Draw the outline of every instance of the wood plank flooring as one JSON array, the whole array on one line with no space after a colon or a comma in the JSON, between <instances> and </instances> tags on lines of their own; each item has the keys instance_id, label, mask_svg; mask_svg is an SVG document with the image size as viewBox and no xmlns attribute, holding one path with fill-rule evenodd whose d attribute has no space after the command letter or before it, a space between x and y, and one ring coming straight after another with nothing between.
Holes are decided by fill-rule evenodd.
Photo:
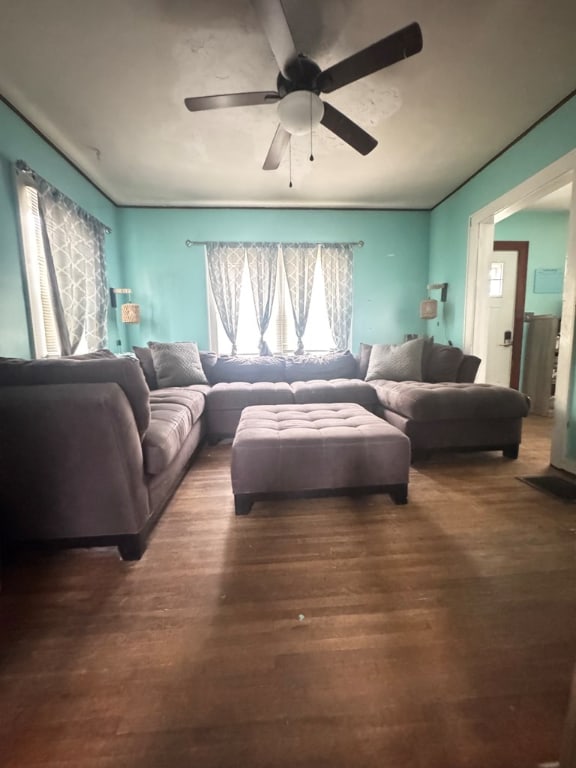
<instances>
[{"instance_id":1,"label":"wood plank flooring","mask_svg":"<svg viewBox=\"0 0 576 768\"><path fill-rule=\"evenodd\" d=\"M548 463L549 419L529 417L518 462L495 453L441 455L412 469L408 505L398 508L385 496L282 501L256 504L248 517L235 518L229 479L229 445L205 448L164 514L140 563L124 563L112 549L19 554L4 567L0 607L0 765L4 768L354 768L524 768L557 759L576 648L576 505L554 500L517 481L515 475L543 472Z\"/></svg>"}]
</instances>

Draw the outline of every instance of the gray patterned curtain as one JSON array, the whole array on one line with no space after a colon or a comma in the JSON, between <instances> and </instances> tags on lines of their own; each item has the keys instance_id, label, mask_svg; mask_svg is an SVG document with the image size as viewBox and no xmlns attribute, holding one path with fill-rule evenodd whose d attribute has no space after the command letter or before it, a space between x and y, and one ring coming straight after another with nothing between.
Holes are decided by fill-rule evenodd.
<instances>
[{"instance_id":1,"label":"gray patterned curtain","mask_svg":"<svg viewBox=\"0 0 576 768\"><path fill-rule=\"evenodd\" d=\"M352 316L352 293L353 251L351 246L346 244L321 245L321 263L325 287L326 305L329 323L335 343L337 349L346 349L349 344Z\"/></svg>"},{"instance_id":2,"label":"gray patterned curtain","mask_svg":"<svg viewBox=\"0 0 576 768\"><path fill-rule=\"evenodd\" d=\"M289 291L298 343L295 355L304 353L303 338L307 323L314 278L314 274L318 251L318 244L303 243L301 244L282 244L282 250L284 267Z\"/></svg>"},{"instance_id":3,"label":"gray patterned curtain","mask_svg":"<svg viewBox=\"0 0 576 768\"><path fill-rule=\"evenodd\" d=\"M245 248L243 243L222 243L214 242L206 244L208 271L212 293L225 332L232 345L232 355L236 354L236 344L238 324L242 276L245 258Z\"/></svg>"},{"instance_id":4,"label":"gray patterned curtain","mask_svg":"<svg viewBox=\"0 0 576 768\"><path fill-rule=\"evenodd\" d=\"M101 349L106 344L106 320L108 300L104 251L105 226L85 212L45 181L37 177L36 183L45 254L51 285L54 309L59 331L62 355L73 355L84 335L89 351Z\"/></svg>"},{"instance_id":5,"label":"gray patterned curtain","mask_svg":"<svg viewBox=\"0 0 576 768\"><path fill-rule=\"evenodd\" d=\"M271 243L246 244L246 254L257 323L260 332L259 349L260 355L272 355L271 351L264 337L271 319L276 287L278 258L278 245Z\"/></svg>"}]
</instances>

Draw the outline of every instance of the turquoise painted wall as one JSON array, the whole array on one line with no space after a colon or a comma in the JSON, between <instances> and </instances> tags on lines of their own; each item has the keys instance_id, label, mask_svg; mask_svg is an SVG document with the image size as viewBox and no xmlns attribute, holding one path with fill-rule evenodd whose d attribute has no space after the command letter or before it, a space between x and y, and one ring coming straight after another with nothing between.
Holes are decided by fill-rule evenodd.
<instances>
[{"instance_id":1,"label":"turquoise painted wall","mask_svg":"<svg viewBox=\"0 0 576 768\"><path fill-rule=\"evenodd\" d=\"M21 158L33 169L90 213L109 226L114 231L106 239L107 270L112 285L123 281L119 262L117 208L111 203L69 163L26 124L4 103L0 102L0 346L0 356L30 357L31 351L31 342L28 331L24 287L21 268L19 237L19 224L12 170L12 163Z\"/></svg>"},{"instance_id":2,"label":"turquoise painted wall","mask_svg":"<svg viewBox=\"0 0 576 768\"><path fill-rule=\"evenodd\" d=\"M576 97L569 101L471 180L461 189L432 211L430 227L430 282L449 281L450 319L455 343L462 344L468 231L470 216L483 207L572 150L576 147Z\"/></svg>"},{"instance_id":3,"label":"turquoise painted wall","mask_svg":"<svg viewBox=\"0 0 576 768\"><path fill-rule=\"evenodd\" d=\"M120 238L127 284L134 290L134 297L141 305L142 323L129 329L132 344L144 344L149 340L196 340L202 348L209 345L207 298L204 247L186 247L185 240L262 241L364 241L366 246L355 250L354 273L354 311L352 348L356 350L360 342L399 343L406 333L422 333L424 328L419 316L419 303L425 294L428 272L429 212L405 212L244 209L126 209L121 210Z\"/></svg>"},{"instance_id":4,"label":"turquoise painted wall","mask_svg":"<svg viewBox=\"0 0 576 768\"><path fill-rule=\"evenodd\" d=\"M554 293L538 293L534 291L535 269L561 269L563 274L566 259L569 219L568 212L556 212L522 211L495 225L495 240L516 240L529 241L525 311L537 314L551 314L560 316L562 309L562 292Z\"/></svg>"}]
</instances>

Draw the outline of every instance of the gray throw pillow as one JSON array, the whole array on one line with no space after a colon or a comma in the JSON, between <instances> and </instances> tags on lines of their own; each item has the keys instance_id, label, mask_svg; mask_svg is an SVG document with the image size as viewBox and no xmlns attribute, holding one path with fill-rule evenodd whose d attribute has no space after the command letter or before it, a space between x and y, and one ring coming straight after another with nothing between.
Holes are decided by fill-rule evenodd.
<instances>
[{"instance_id":1,"label":"gray throw pillow","mask_svg":"<svg viewBox=\"0 0 576 768\"><path fill-rule=\"evenodd\" d=\"M151 351L159 387L163 388L168 387L186 386L196 384L209 384L202 366L197 344L193 342L175 342L169 343L147 342Z\"/></svg>"},{"instance_id":2,"label":"gray throw pillow","mask_svg":"<svg viewBox=\"0 0 576 768\"><path fill-rule=\"evenodd\" d=\"M399 345L389 345L375 344L372 348L366 377L367 381L378 379L383 379L395 381L422 381L422 359L423 351L426 340L422 338L418 338Z\"/></svg>"}]
</instances>

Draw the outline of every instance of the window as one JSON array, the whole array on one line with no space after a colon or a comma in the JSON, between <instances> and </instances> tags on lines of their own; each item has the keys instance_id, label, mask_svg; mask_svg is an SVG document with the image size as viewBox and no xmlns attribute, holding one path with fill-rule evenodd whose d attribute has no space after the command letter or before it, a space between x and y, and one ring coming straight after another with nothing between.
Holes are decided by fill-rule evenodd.
<instances>
[{"instance_id":1,"label":"window","mask_svg":"<svg viewBox=\"0 0 576 768\"><path fill-rule=\"evenodd\" d=\"M34 356L41 357L77 354L102 348L106 341L106 318L108 298L104 260L104 243L105 227L18 160L16 164L16 175L29 315Z\"/></svg>"},{"instance_id":2,"label":"window","mask_svg":"<svg viewBox=\"0 0 576 768\"><path fill-rule=\"evenodd\" d=\"M502 262L492 262L490 266L489 275L489 298L501 298L503 294L503 287L504 265Z\"/></svg>"},{"instance_id":3,"label":"window","mask_svg":"<svg viewBox=\"0 0 576 768\"><path fill-rule=\"evenodd\" d=\"M273 353L292 353L298 348L292 309L282 258L279 258L274 302L272 316L265 338ZM307 323L304 335L304 344L307 352L323 352L333 348L335 344L326 308L325 283L320 260L317 256L315 266L313 286ZM237 354L258 354L258 344L260 336L257 323L247 262L245 262L242 273L237 341ZM210 305L211 348L225 354L230 354L231 345L223 326L214 299L213 293L209 289Z\"/></svg>"}]
</instances>

